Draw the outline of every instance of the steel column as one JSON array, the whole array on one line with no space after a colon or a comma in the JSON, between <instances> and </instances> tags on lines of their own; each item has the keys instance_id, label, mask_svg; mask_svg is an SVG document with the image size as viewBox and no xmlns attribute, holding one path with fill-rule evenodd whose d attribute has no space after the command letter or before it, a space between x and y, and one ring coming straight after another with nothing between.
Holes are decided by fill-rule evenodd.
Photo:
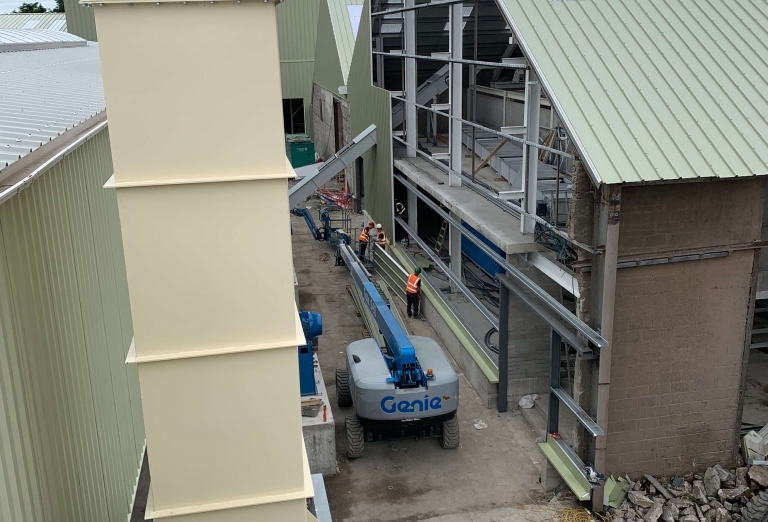
<instances>
[{"instance_id":1,"label":"steel column","mask_svg":"<svg viewBox=\"0 0 768 522\"><path fill-rule=\"evenodd\" d=\"M526 138L527 142L539 143L539 135L541 87L537 77L532 70L527 70L526 75L525 104L525 116ZM524 198L523 207L528 214L536 216L537 196L537 187L538 149L525 144L523 155L523 182ZM534 221L528 216L523 216L521 220L521 233L533 233L535 226Z\"/></svg>"},{"instance_id":2,"label":"steel column","mask_svg":"<svg viewBox=\"0 0 768 522\"><path fill-rule=\"evenodd\" d=\"M509 334L508 330L509 316L509 304L510 294L508 289L504 285L500 285L499 331L498 352L499 361L498 365L499 375L497 403L497 410L505 413L508 409L508 401L507 397L508 389L508 367L509 363L508 350L508 344Z\"/></svg>"},{"instance_id":3,"label":"steel column","mask_svg":"<svg viewBox=\"0 0 768 522\"><path fill-rule=\"evenodd\" d=\"M449 224L449 239L450 267L451 271L460 279L462 275L462 262L461 251L462 227L455 224ZM458 291L456 285L452 283L450 287L452 292ZM452 214L453 219L460 224L461 220L454 214Z\"/></svg>"},{"instance_id":4,"label":"steel column","mask_svg":"<svg viewBox=\"0 0 768 522\"><path fill-rule=\"evenodd\" d=\"M417 83L416 58L404 57L405 68L404 72L405 82L405 98L409 102L405 104L405 136L406 142L410 145L406 149L405 153L407 157L416 157L416 149L418 142L418 136L417 109L416 105L417 97ZM414 10L409 10L404 13L404 24L405 46L404 53L413 55L416 55L416 14ZM415 4L415 0L405 0L405 7L413 7Z\"/></svg>"},{"instance_id":5,"label":"steel column","mask_svg":"<svg viewBox=\"0 0 768 522\"><path fill-rule=\"evenodd\" d=\"M462 83L462 64L453 62L450 66L449 82L450 102L450 115L454 117L450 122L449 145L450 159L449 186L461 187L462 157ZM452 59L463 59L463 3L457 3L450 6L450 19L449 34L450 54Z\"/></svg>"},{"instance_id":6,"label":"steel column","mask_svg":"<svg viewBox=\"0 0 768 522\"><path fill-rule=\"evenodd\" d=\"M416 194L411 190L407 190L407 211L408 223L409 227L413 230L415 234L418 234L418 198Z\"/></svg>"},{"instance_id":7,"label":"steel column","mask_svg":"<svg viewBox=\"0 0 768 522\"><path fill-rule=\"evenodd\" d=\"M604 239L605 255L598 257L598 277L602 274L602 281L599 305L600 313L599 318L601 335L609 344L601 349L599 360L597 399L597 423L607 435L612 348L611 350L614 321L615 297L621 201L621 185L603 185L599 213L600 220L599 235L598 240ZM596 437L595 450L595 469L601 473L606 473L607 436ZM603 488L597 488L592 497L593 510L599 512L603 510Z\"/></svg>"},{"instance_id":8,"label":"steel column","mask_svg":"<svg viewBox=\"0 0 768 522\"><path fill-rule=\"evenodd\" d=\"M561 348L561 338L558 332L553 329L551 333L550 380L550 388L557 389L560 385ZM547 433L557 433L559 428L559 409L560 401L554 394L550 393L549 400L549 405Z\"/></svg>"}]
</instances>

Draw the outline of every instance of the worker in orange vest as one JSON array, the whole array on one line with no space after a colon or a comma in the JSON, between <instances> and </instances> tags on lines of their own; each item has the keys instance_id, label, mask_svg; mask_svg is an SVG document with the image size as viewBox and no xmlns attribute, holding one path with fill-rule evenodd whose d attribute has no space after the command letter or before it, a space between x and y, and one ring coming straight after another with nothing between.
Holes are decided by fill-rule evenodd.
<instances>
[{"instance_id":1,"label":"worker in orange vest","mask_svg":"<svg viewBox=\"0 0 768 522\"><path fill-rule=\"evenodd\" d=\"M377 237L376 241L379 247L383 249L385 249L387 242L386 235L383 229L381 224L377 224L376 226L377 232Z\"/></svg>"},{"instance_id":2,"label":"worker in orange vest","mask_svg":"<svg viewBox=\"0 0 768 522\"><path fill-rule=\"evenodd\" d=\"M359 255L360 259L364 259L366 249L368 245L370 238L369 234L372 228L373 229L375 224L371 220L368 225L364 227L358 239L359 243Z\"/></svg>"},{"instance_id":3,"label":"worker in orange vest","mask_svg":"<svg viewBox=\"0 0 768 522\"><path fill-rule=\"evenodd\" d=\"M409 276L406 286L407 302L407 309L408 317L419 317L419 309L421 285L420 275L422 271L420 267L416 267L413 274Z\"/></svg>"}]
</instances>

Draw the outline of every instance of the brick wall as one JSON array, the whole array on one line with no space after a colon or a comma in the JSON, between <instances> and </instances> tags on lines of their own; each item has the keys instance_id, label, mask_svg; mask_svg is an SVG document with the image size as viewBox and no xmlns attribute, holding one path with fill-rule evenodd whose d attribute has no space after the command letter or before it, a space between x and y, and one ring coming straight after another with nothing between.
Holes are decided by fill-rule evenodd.
<instances>
[{"instance_id":1,"label":"brick wall","mask_svg":"<svg viewBox=\"0 0 768 522\"><path fill-rule=\"evenodd\" d=\"M608 430L608 472L616 474L664 474L681 473L716 463L730 463L737 452L746 333L750 328L755 265L755 251L743 249L724 258L618 269ZM683 249L707 248L751 242L760 238L766 180L752 179L624 187L622 194L619 257L653 256Z\"/></svg>"},{"instance_id":2,"label":"brick wall","mask_svg":"<svg viewBox=\"0 0 768 522\"><path fill-rule=\"evenodd\" d=\"M608 472L618 474L631 473L675 474L732 460L737 444L736 432L740 422L739 401L746 326L751 296L750 284L754 261L754 251L739 251L726 258L618 270L608 430Z\"/></svg>"},{"instance_id":3,"label":"brick wall","mask_svg":"<svg viewBox=\"0 0 768 522\"><path fill-rule=\"evenodd\" d=\"M549 326L518 298L514 294L510 294L509 325L509 350L508 403L511 407L516 407L518 401L523 395L535 393L542 395L549 392L549 371L551 330ZM561 291L559 286L546 276L517 257L512 255L508 261L518 268L537 284L557 299L561 299Z\"/></svg>"}]
</instances>

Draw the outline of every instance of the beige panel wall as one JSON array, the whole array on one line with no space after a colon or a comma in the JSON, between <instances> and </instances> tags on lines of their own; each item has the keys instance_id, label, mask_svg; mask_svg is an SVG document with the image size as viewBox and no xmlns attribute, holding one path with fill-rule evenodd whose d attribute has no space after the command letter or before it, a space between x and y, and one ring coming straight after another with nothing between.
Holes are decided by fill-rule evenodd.
<instances>
[{"instance_id":1,"label":"beige panel wall","mask_svg":"<svg viewBox=\"0 0 768 522\"><path fill-rule=\"evenodd\" d=\"M187 5L176 3L151 4L155 10L150 17L142 13L149 5L115 5L95 6L99 35L103 77L112 135L115 172L117 182L128 182L220 178L224 172L228 178L259 178L285 175L279 61L259 58L277 56L278 46L274 5L261 2L217 2L191 2ZM276 77L277 83L263 80Z\"/></svg>"},{"instance_id":2,"label":"beige panel wall","mask_svg":"<svg viewBox=\"0 0 768 522\"><path fill-rule=\"evenodd\" d=\"M273 520L303 522L307 511L298 508L312 492L301 433L297 347L304 342L294 300L286 179L294 176L284 154L275 3L245 1L216 3L105 5L95 6L115 160L115 173L135 331L135 356L139 366L152 476L152 518L205 521Z\"/></svg>"},{"instance_id":3,"label":"beige panel wall","mask_svg":"<svg viewBox=\"0 0 768 522\"><path fill-rule=\"evenodd\" d=\"M278 180L173 185L120 189L118 194L136 331L136 349L139 357L186 351L225 349L244 349L254 344L278 343L286 340L285 332L295 330L295 305L292 292L282 291L293 286L292 264L285 262L279 252L290 252L287 192L287 180Z\"/></svg>"}]
</instances>

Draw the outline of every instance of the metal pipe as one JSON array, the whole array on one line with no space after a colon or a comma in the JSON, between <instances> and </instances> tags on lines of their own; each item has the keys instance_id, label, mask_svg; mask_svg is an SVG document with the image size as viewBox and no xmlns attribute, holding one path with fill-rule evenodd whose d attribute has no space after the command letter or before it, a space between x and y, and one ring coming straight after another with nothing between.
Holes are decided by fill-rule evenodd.
<instances>
[{"instance_id":1,"label":"metal pipe","mask_svg":"<svg viewBox=\"0 0 768 522\"><path fill-rule=\"evenodd\" d=\"M436 1L428 3L418 4L401 8L397 8L389 10L372 12L371 15L372 17L377 16L381 16L424 8L446 6L451 5L457 3L461 3L465 0L445 0L441 1Z\"/></svg>"},{"instance_id":2,"label":"metal pipe","mask_svg":"<svg viewBox=\"0 0 768 522\"><path fill-rule=\"evenodd\" d=\"M458 63L468 65L474 65L498 68L523 69L528 69L528 66L524 64L479 61L462 59L443 56L409 55L411 54L389 52L373 51L372 54L376 55L380 55L398 58L404 56L410 58L443 62Z\"/></svg>"},{"instance_id":3,"label":"metal pipe","mask_svg":"<svg viewBox=\"0 0 768 522\"><path fill-rule=\"evenodd\" d=\"M403 219L399 217L395 217L396 221L403 229L419 246L424 252L446 275L461 291L480 312L495 328L499 328L500 322L487 308L463 283L460 277L453 273L448 266L445 265L438 255L434 253L430 247L407 225Z\"/></svg>"},{"instance_id":4,"label":"metal pipe","mask_svg":"<svg viewBox=\"0 0 768 522\"><path fill-rule=\"evenodd\" d=\"M507 138L511 141L513 141L539 149L544 150L563 157L573 159L573 155L561 151L550 147L546 146L509 134L469 121L459 117L456 117L442 111L416 103L413 104L417 107L441 115L452 120L456 120L484 131L495 134L503 138ZM392 99L408 103L407 99L392 95Z\"/></svg>"},{"instance_id":5,"label":"metal pipe","mask_svg":"<svg viewBox=\"0 0 768 522\"><path fill-rule=\"evenodd\" d=\"M534 293L553 312L576 329L597 347L607 346L607 341L599 334L569 311L565 307L537 285L524 274L473 234L466 230L453 218L428 197L420 193L417 188L401 175L396 175L397 179L407 188L415 192L419 198L450 224L457 226L463 235L501 266L519 283L525 288Z\"/></svg>"},{"instance_id":6,"label":"metal pipe","mask_svg":"<svg viewBox=\"0 0 768 522\"><path fill-rule=\"evenodd\" d=\"M0 205L17 194L29 185L41 174L64 158L64 157L100 131L107 127L108 121L104 120L93 128L62 149L22 179L0 193Z\"/></svg>"},{"instance_id":7,"label":"metal pipe","mask_svg":"<svg viewBox=\"0 0 768 522\"><path fill-rule=\"evenodd\" d=\"M497 403L497 410L505 413L508 409L508 401L507 397L508 389L508 371L509 359L508 352L509 334L508 330L509 316L509 291L504 285L500 285L500 297L499 326L498 325L499 338L498 352L499 361L498 365L499 377Z\"/></svg>"}]
</instances>

